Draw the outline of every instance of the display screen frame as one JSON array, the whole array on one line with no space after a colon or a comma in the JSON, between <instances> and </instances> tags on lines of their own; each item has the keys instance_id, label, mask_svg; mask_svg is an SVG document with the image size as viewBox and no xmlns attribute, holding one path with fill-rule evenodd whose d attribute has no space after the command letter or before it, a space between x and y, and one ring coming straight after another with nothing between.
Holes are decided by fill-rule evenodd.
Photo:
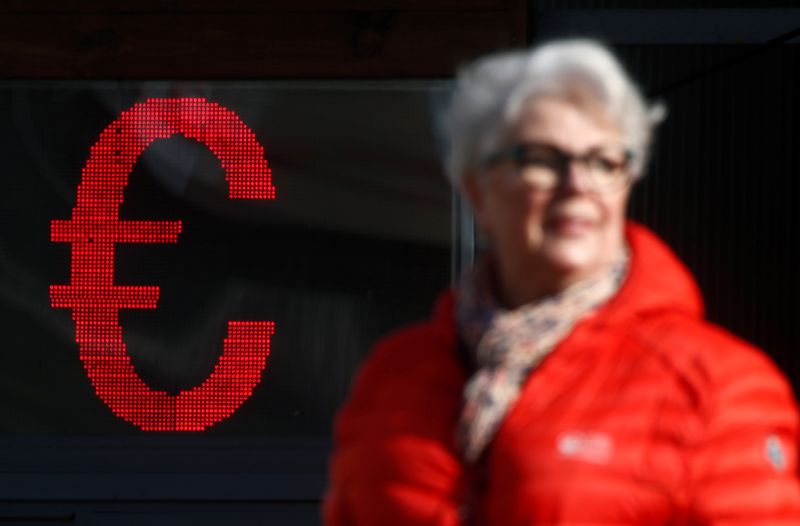
<instances>
[{"instance_id":1,"label":"display screen frame","mask_svg":"<svg viewBox=\"0 0 800 526\"><path fill-rule=\"evenodd\" d=\"M5 500L24 502L58 501L129 502L154 501L245 501L318 502L324 493L331 442L330 436L301 435L293 436L211 436L157 433L150 435L68 436L33 434L0 435L0 488ZM450 278L451 284L472 261L476 248L474 222L459 193L450 190L451 211ZM407 87L412 89L441 88L449 85L448 80L382 80L258 81L266 85L314 87ZM48 81L18 81L19 85L39 85ZM53 81L68 86L72 81Z\"/></svg>"}]
</instances>

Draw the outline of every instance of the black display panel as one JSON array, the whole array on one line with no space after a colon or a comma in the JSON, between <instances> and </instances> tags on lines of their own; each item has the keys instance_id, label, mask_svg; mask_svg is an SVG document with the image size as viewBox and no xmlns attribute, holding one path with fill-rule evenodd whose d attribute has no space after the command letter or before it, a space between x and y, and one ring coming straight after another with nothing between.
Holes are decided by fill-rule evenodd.
<instances>
[{"instance_id":1,"label":"black display panel","mask_svg":"<svg viewBox=\"0 0 800 526\"><path fill-rule=\"evenodd\" d=\"M428 82L229 82L220 83L8 82L0 84L0 106L6 118L0 125L0 317L5 337L0 375L0 433L9 436L107 436L126 435L326 437L359 362L381 333L427 315L435 297L451 280L451 193L441 173L433 132L433 109L447 85Z\"/></svg>"}]
</instances>

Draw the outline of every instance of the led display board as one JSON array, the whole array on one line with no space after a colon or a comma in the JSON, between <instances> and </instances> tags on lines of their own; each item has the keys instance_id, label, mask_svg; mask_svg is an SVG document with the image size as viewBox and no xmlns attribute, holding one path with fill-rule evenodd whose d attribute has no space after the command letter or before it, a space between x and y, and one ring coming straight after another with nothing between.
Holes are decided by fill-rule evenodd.
<instances>
[{"instance_id":1,"label":"led display board","mask_svg":"<svg viewBox=\"0 0 800 526\"><path fill-rule=\"evenodd\" d=\"M432 127L432 108L447 86L430 83L253 82L225 83L8 82L0 86L0 101L4 114L0 159L0 303L5 341L0 379L0 432L9 435L96 435L190 433L284 436L326 436L358 364L376 338L391 328L426 316L434 299L451 278L451 195L439 168Z\"/></svg>"}]
</instances>

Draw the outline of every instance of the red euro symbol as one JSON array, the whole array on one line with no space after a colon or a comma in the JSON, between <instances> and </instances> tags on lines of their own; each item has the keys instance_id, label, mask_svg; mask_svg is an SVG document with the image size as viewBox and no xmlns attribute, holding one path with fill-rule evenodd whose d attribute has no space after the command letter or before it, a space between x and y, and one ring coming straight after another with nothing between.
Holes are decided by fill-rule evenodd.
<instances>
[{"instance_id":1,"label":"red euro symbol","mask_svg":"<svg viewBox=\"0 0 800 526\"><path fill-rule=\"evenodd\" d=\"M102 133L92 148L77 191L77 201L70 220L54 220L51 224L51 241L71 243L71 282L67 285L50 285L51 307L72 309L80 357L97 395L118 416L146 431L200 431L230 416L250 396L260 380L268 358L270 338L274 331L273 321L229 321L223 351L210 376L198 386L173 395L150 388L136 372L126 349L119 320L119 309L155 309L159 295L159 286L114 285L114 253L116 243L177 243L182 221L120 221L119 211L128 177L139 157L152 142L179 134L203 144L220 160L228 186L230 199L275 199L275 192L263 148L253 133L234 112L201 98L176 98L171 99L150 99L123 112Z\"/></svg>"}]
</instances>

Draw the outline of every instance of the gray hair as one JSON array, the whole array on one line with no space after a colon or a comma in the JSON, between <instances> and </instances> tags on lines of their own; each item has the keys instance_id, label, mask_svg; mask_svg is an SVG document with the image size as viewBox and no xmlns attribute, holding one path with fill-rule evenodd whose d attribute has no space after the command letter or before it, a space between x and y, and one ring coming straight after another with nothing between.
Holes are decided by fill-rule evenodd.
<instances>
[{"instance_id":1,"label":"gray hair","mask_svg":"<svg viewBox=\"0 0 800 526\"><path fill-rule=\"evenodd\" d=\"M551 42L532 49L499 53L480 58L460 71L450 103L442 116L443 131L449 140L449 151L445 159L445 169L452 183L459 184L466 173L477 170L482 160L498 148L520 116L527 101L540 96L551 96L564 99L586 108L598 109L621 133L625 147L633 154L631 173L637 178L641 176L647 161L654 127L664 118L665 110L662 104L649 105L614 55L600 43L586 39L572 39Z\"/></svg>"}]
</instances>

